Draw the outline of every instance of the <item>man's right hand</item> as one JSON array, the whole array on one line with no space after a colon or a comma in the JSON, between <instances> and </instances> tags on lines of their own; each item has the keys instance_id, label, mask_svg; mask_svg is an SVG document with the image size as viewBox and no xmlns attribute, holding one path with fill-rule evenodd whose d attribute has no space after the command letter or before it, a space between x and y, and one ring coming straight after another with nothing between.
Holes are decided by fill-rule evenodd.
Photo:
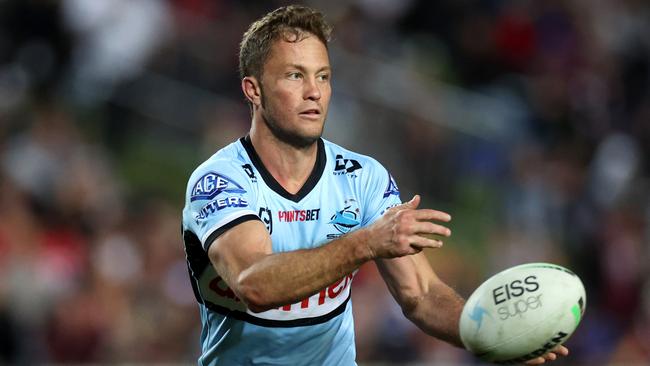
<instances>
[{"instance_id":1,"label":"man's right hand","mask_svg":"<svg viewBox=\"0 0 650 366\"><path fill-rule=\"evenodd\" d=\"M449 237L452 231L445 226L433 223L432 221L447 222L451 221L451 216L447 213L430 209L417 209L421 199L419 195L415 195L410 201L394 207L387 210L383 216L367 229L368 233L368 248L373 258L392 258L415 254L426 248L439 248L444 243L435 236Z\"/></svg>"}]
</instances>

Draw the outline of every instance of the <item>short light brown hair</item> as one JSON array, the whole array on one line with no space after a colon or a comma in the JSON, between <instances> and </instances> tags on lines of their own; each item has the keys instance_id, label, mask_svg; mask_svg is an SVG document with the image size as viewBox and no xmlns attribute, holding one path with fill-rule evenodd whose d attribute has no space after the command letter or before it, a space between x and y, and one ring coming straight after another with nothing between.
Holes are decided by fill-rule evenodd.
<instances>
[{"instance_id":1,"label":"short light brown hair","mask_svg":"<svg viewBox=\"0 0 650 366\"><path fill-rule=\"evenodd\" d=\"M305 6L291 5L274 10L252 24L244 34L240 45L239 60L239 69L241 78L252 76L260 80L264 65L269 55L272 43L280 37L289 42L298 42L313 33L327 48L332 28L325 20L321 12Z\"/></svg>"}]
</instances>

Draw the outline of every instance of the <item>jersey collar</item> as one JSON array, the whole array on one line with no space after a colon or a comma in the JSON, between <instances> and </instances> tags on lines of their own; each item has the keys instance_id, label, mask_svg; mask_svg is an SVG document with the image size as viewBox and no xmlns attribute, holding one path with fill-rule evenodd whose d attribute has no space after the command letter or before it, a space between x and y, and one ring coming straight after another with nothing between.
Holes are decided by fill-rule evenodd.
<instances>
[{"instance_id":1,"label":"jersey collar","mask_svg":"<svg viewBox=\"0 0 650 366\"><path fill-rule=\"evenodd\" d=\"M263 164L253 146L249 134L244 137L240 138L240 143L242 144L254 166L256 167L267 186L283 197L292 201L298 202L308 194L309 194L316 185L321 177L326 165L326 157L323 139L319 137L317 144L317 155L314 167L307 180L301 188L296 194L292 194L284 189L270 173Z\"/></svg>"}]
</instances>

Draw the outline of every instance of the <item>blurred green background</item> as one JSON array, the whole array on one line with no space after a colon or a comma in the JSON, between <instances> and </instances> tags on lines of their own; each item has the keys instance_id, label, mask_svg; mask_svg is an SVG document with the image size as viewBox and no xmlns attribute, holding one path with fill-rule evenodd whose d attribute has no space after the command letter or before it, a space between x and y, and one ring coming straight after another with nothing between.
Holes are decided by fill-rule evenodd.
<instances>
[{"instance_id":1,"label":"blurred green background","mask_svg":"<svg viewBox=\"0 0 650 366\"><path fill-rule=\"evenodd\" d=\"M487 277L511 265L533 261L548 261L564 265L578 273L587 287L588 303L585 319L568 343L572 355L556 365L650 365L650 3L642 0L453 0L362 0L333 2L317 0L304 3L322 10L336 29L330 46L334 93L324 137L378 159L390 170L400 186L403 200L420 193L426 206L451 212L453 236L443 248L427 253L440 276L466 297ZM0 363L195 363L199 352L200 320L188 278L180 232L180 218L186 181L193 168L227 143L246 134L251 120L240 90L237 68L238 43L251 21L288 1L170 0L4 0L0 2ZM360 270L353 289L359 364L479 364L471 355L426 336L404 318L371 264Z\"/></svg>"}]
</instances>

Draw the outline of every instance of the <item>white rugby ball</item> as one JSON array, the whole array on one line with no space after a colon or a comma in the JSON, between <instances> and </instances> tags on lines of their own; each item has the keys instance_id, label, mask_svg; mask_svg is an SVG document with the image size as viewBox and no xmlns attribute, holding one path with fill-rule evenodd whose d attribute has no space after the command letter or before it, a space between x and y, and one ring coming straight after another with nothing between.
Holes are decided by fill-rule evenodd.
<instances>
[{"instance_id":1,"label":"white rugby ball","mask_svg":"<svg viewBox=\"0 0 650 366\"><path fill-rule=\"evenodd\" d=\"M586 295L584 287L578 276L564 267L547 263L530 263L516 266L496 274L479 286L468 299L463 309L460 320L460 335L463 343L467 349L485 361L504 364L517 364L542 355L568 339L577 327L584 313L586 304Z\"/></svg>"}]
</instances>

